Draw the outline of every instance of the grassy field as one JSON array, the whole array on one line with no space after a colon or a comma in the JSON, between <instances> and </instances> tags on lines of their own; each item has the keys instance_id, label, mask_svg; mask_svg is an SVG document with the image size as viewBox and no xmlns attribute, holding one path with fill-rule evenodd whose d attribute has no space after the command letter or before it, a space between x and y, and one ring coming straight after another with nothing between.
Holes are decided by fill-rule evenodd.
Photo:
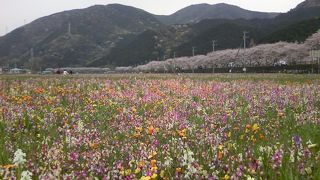
<instances>
[{"instance_id":1,"label":"grassy field","mask_svg":"<svg viewBox=\"0 0 320 180\"><path fill-rule=\"evenodd\" d=\"M28 76L0 76L0 179L20 178L27 179L185 179L320 179L320 75L248 74L184 74L180 75L134 74L116 75Z\"/></svg>"}]
</instances>

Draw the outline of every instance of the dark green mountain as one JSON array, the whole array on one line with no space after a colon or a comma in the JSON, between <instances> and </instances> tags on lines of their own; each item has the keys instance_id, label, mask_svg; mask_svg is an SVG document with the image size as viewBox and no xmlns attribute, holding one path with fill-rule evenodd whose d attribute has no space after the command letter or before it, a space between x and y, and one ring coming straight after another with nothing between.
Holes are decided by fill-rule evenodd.
<instances>
[{"instance_id":1,"label":"dark green mountain","mask_svg":"<svg viewBox=\"0 0 320 180\"><path fill-rule=\"evenodd\" d=\"M212 40L215 40L217 42L216 45L215 50L219 50L233 48L239 48L243 43L243 37L242 35L244 31L250 32L247 43L247 48L251 42L251 46L255 44L255 40L259 38L263 33L261 30L253 27L242 25L235 23L229 22L225 22L227 23L220 24L211 28L207 29L206 31L202 32L198 35L197 35L187 42L180 45L174 49L174 50L178 56L192 56L192 47L195 47L195 54L205 54L212 51L213 47L212 46Z\"/></svg>"},{"instance_id":2,"label":"dark green mountain","mask_svg":"<svg viewBox=\"0 0 320 180\"><path fill-rule=\"evenodd\" d=\"M307 37L315 32L319 28L320 6L300 5L287 13L281 14L273 18L258 19L264 17L257 15L254 20L247 16L239 16L243 18L238 20L236 13L230 13L228 18L224 15L224 19L217 19L218 15L212 19L201 19L209 16L200 16L205 10L192 10L190 13L195 15L195 21L202 20L196 23L165 25L158 20L159 16L153 15L142 10L131 7L115 4L104 6L95 6L80 10L66 11L41 18L25 26L19 28L0 38L0 65L15 64L29 68L36 69L43 67L86 66L125 66L143 64L152 60L162 60L173 56L174 51L177 56L192 56L192 47L195 47L195 54L205 54L212 51L212 39L217 41L216 49L238 48L243 45L242 31L248 31L247 47L257 44L281 41L304 41ZM222 4L222 9L229 4ZM212 5L198 5L208 7ZM196 11L200 11L198 16ZM178 14L185 10L181 10Z\"/></svg>"},{"instance_id":3,"label":"dark green mountain","mask_svg":"<svg viewBox=\"0 0 320 180\"><path fill-rule=\"evenodd\" d=\"M125 39L129 39L143 32L148 29L154 29L165 28L163 24L147 12L132 7L115 4L104 6L95 6L80 10L75 10L58 13L53 15L41 18L27 25L17 29L5 36L0 38L0 64L15 63L21 65L33 63L48 67L71 66L84 66L108 54L113 47L117 46L117 43ZM34 58L30 61L31 53L31 49L33 49ZM69 25L70 27L70 35L69 32Z\"/></svg>"},{"instance_id":4,"label":"dark green mountain","mask_svg":"<svg viewBox=\"0 0 320 180\"><path fill-rule=\"evenodd\" d=\"M272 43L280 41L285 41L292 42L296 41L303 42L306 38L320 29L319 24L320 11L320 7L312 7L308 8L299 8L289 11L288 13L282 14L272 19L255 19L251 20L241 19L230 20L222 19L210 19L201 21L191 26L191 30L188 30L189 33L187 34L188 40L172 49L180 56L190 56L192 53L192 47L196 47L196 54L205 54L212 51L212 40L217 40L218 42L216 49L239 48L241 44L243 48L243 41L242 37L243 31L248 31L247 46L264 43Z\"/></svg>"},{"instance_id":5,"label":"dark green mountain","mask_svg":"<svg viewBox=\"0 0 320 180\"><path fill-rule=\"evenodd\" d=\"M196 23L202 20L207 19L258 19L273 18L280 13L269 13L250 11L240 8L240 7L223 3L211 5L207 4L202 4L192 5L182 9L171 15L165 16L156 16L160 21L166 24L177 24Z\"/></svg>"},{"instance_id":6,"label":"dark green mountain","mask_svg":"<svg viewBox=\"0 0 320 180\"><path fill-rule=\"evenodd\" d=\"M320 20L319 18L315 18L313 19L301 21L297 23L292 24L281 29L271 33L264 37L258 42L260 43L273 43L281 41L292 42L303 42L310 36L316 32L320 29Z\"/></svg>"}]
</instances>

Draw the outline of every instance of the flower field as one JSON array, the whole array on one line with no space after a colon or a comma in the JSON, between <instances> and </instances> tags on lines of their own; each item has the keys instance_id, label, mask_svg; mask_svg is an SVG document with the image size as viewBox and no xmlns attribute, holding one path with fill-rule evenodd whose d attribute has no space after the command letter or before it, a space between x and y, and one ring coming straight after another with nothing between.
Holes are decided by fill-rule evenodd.
<instances>
[{"instance_id":1,"label":"flower field","mask_svg":"<svg viewBox=\"0 0 320 180\"><path fill-rule=\"evenodd\" d=\"M320 86L318 76L307 76L289 75L284 79L275 75L250 75L242 77L223 75L201 77L189 75L180 76L172 75L157 76L130 75L108 76L78 76L68 77L54 76L44 77L38 76L24 77L0 76L0 179L163 179L313 179L320 179Z\"/></svg>"}]
</instances>

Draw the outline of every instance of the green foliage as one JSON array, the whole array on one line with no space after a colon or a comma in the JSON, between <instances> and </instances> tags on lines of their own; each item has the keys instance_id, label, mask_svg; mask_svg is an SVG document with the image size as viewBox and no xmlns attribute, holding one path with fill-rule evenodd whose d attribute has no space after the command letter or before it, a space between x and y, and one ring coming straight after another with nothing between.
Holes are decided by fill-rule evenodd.
<instances>
[{"instance_id":1,"label":"green foliage","mask_svg":"<svg viewBox=\"0 0 320 180\"><path fill-rule=\"evenodd\" d=\"M316 32L320 29L320 18L317 18L313 19L307 20L292 24L286 27L272 33L263 38L260 42L261 43L273 43L281 41L292 42L303 42L310 36Z\"/></svg>"}]
</instances>

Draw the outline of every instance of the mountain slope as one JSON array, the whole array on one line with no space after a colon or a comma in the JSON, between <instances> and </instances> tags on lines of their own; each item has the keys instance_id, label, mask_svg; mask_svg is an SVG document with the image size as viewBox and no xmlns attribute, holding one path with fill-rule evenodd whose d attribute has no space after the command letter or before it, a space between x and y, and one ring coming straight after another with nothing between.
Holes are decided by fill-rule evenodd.
<instances>
[{"instance_id":1,"label":"mountain slope","mask_svg":"<svg viewBox=\"0 0 320 180\"><path fill-rule=\"evenodd\" d=\"M218 42L216 49L220 49L239 48L243 42L242 35L243 31L248 31L249 37L247 47L251 44L269 43L273 43L281 41L296 42L294 41L302 42L309 36L314 33L319 29L320 19L315 17L320 17L320 7L313 7L309 8L296 9L287 13L278 16L272 19L255 19L251 20L239 19L232 20L224 19L209 19L203 20L198 23L191 25L190 30L187 31L185 42L173 48L178 56L188 56L192 55L192 46L196 47L196 54L205 54L212 51L212 40L217 40Z\"/></svg>"},{"instance_id":2,"label":"mountain slope","mask_svg":"<svg viewBox=\"0 0 320 180\"><path fill-rule=\"evenodd\" d=\"M173 50L180 56L192 56L192 50L191 52L192 47L195 47L195 54L206 54L212 51L212 40L217 41L215 49L218 50L232 48L238 48L243 45L242 35L243 31L250 31L250 38L248 39L247 48L251 40L252 46L254 43L263 32L260 30L253 27L238 24L230 22L225 22L227 23L220 24L200 33L187 42L180 45Z\"/></svg>"},{"instance_id":3,"label":"mountain slope","mask_svg":"<svg viewBox=\"0 0 320 180\"><path fill-rule=\"evenodd\" d=\"M298 5L297 8L304 8L315 7L319 7L320 5L320 0L307 0L303 2Z\"/></svg>"},{"instance_id":4,"label":"mountain slope","mask_svg":"<svg viewBox=\"0 0 320 180\"><path fill-rule=\"evenodd\" d=\"M149 13L142 10L127 6L115 4L105 6L99 5L90 7L85 9L66 11L41 18L27 25L17 29L5 36L0 38L0 63L5 64L15 58L19 66L29 62L30 56L30 49L33 48L33 54L36 59L41 59L39 63L45 66L54 66L52 67L74 65L84 66L89 63L104 56L110 52L110 49L117 45L118 42L130 36L139 34L147 29L152 29L165 28L162 24ZM68 33L69 25L71 34Z\"/></svg>"},{"instance_id":5,"label":"mountain slope","mask_svg":"<svg viewBox=\"0 0 320 180\"><path fill-rule=\"evenodd\" d=\"M296 42L296 41L301 43L303 42L309 37L320 29L320 18L313 18L315 19L306 20L295 23L285 27L281 29L271 33L260 40L259 43L275 43L280 41L291 42Z\"/></svg>"},{"instance_id":6,"label":"mountain slope","mask_svg":"<svg viewBox=\"0 0 320 180\"><path fill-rule=\"evenodd\" d=\"M171 15L167 16L156 16L160 21L166 24L178 24L195 23L205 19L254 19L273 18L280 13L268 13L258 12L246 10L236 6L223 3L219 4L210 5L208 4L202 4L192 5L182 9Z\"/></svg>"},{"instance_id":7,"label":"mountain slope","mask_svg":"<svg viewBox=\"0 0 320 180\"><path fill-rule=\"evenodd\" d=\"M192 7L186 20L194 17L192 21L202 20L197 23L166 25L162 23L153 15L142 10L117 4L112 4L105 6L93 6L86 9L67 11L41 18L27 25L17 29L5 36L0 38L0 66L9 64L34 69L39 69L44 67L81 66L124 66L141 64L153 60L160 60L172 57L175 52L176 56L192 56L192 47L196 47L195 54L205 54L212 51L212 40L218 40L217 50L233 48L238 48L243 44L242 35L243 31L248 31L249 37L247 47L256 43L286 41L304 41L305 37L314 32L319 26L319 21L314 17L320 17L320 7L297 8L279 15L272 19L256 19L264 16L258 16L254 19L245 19L251 16L241 15L242 19L237 18L237 13L224 16L222 10L230 5L223 4L215 11L211 12L212 6L207 4L199 5L199 9ZM227 19L200 19L207 18L207 14L219 12ZM230 7L240 9L234 5Z\"/></svg>"}]
</instances>

